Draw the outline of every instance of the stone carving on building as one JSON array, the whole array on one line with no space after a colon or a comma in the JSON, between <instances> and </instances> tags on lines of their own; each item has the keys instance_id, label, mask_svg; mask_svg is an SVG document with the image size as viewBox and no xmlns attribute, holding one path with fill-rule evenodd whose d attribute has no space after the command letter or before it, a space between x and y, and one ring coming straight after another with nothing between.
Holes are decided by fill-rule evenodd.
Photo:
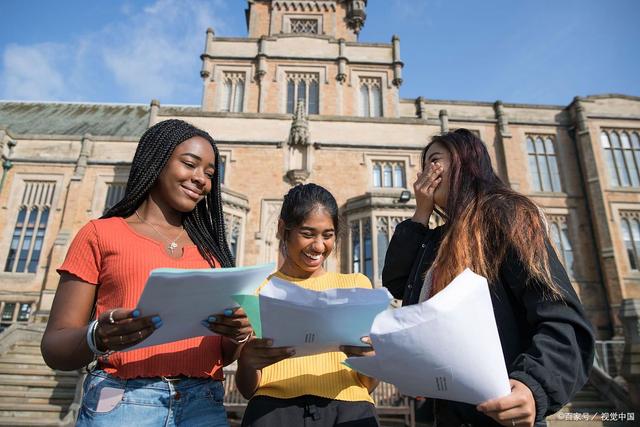
<instances>
[{"instance_id":1,"label":"stone carving on building","mask_svg":"<svg viewBox=\"0 0 640 427\"><path fill-rule=\"evenodd\" d=\"M366 10L367 0L349 0L348 4L347 15L347 23L350 28L358 35L364 25L366 18Z\"/></svg>"},{"instance_id":2,"label":"stone carving on building","mask_svg":"<svg viewBox=\"0 0 640 427\"><path fill-rule=\"evenodd\" d=\"M310 174L310 151L312 148L310 141L308 120L304 99L299 99L297 105L296 110L291 127L288 140L287 171L286 176L288 181L293 185L305 182L308 178Z\"/></svg>"}]
</instances>

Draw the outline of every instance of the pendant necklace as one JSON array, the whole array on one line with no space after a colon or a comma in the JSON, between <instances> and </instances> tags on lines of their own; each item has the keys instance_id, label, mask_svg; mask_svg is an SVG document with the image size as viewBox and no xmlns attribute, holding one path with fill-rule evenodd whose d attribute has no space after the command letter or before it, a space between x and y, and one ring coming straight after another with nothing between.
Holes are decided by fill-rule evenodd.
<instances>
[{"instance_id":1,"label":"pendant necklace","mask_svg":"<svg viewBox=\"0 0 640 427\"><path fill-rule=\"evenodd\" d=\"M178 247L177 242L180 238L185 230L183 226L180 232L175 239L171 240L162 233L152 224L144 219L138 214L137 210L134 211L137 217L141 222L146 224L150 226L156 233L166 240L170 240L170 243L165 248L173 255L174 250Z\"/></svg>"}]
</instances>

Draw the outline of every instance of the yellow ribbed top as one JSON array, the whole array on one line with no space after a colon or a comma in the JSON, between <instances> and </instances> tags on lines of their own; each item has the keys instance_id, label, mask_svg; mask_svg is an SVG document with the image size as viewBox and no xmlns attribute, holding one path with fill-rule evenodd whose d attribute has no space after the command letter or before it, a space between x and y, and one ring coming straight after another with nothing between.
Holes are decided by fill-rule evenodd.
<instances>
[{"instance_id":1,"label":"yellow ribbed top","mask_svg":"<svg viewBox=\"0 0 640 427\"><path fill-rule=\"evenodd\" d=\"M344 352L328 352L314 355L297 357L286 359L262 369L262 375L258 390L254 395L263 395L278 398L292 398L305 395L311 395L345 401L366 401L374 403L367 389L361 382L355 372L341 363L347 358ZM276 272L269 279L273 276L286 280L306 289L317 291L322 291L334 288L372 288L369 278L361 274L352 274L326 273L318 277L306 279L298 279Z\"/></svg>"}]
</instances>

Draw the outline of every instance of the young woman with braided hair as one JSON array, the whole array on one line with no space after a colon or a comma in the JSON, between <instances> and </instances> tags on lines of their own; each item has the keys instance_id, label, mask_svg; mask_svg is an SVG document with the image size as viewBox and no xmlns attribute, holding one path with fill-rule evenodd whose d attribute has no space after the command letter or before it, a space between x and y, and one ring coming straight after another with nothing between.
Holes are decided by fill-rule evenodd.
<instances>
[{"instance_id":1,"label":"young woman with braided hair","mask_svg":"<svg viewBox=\"0 0 640 427\"><path fill-rule=\"evenodd\" d=\"M511 386L511 394L475 406L458 402L437 400L434 406L437 427L484 426L545 426L544 418L557 411L571 399L587 380L594 353L594 334L564 269L550 243L546 225L542 212L531 200L506 186L494 172L488 152L483 142L467 129L460 129L433 138L422 152L422 170L414 184L416 209L413 217L397 225L387 252L382 277L383 283L396 298L402 298L404 305L422 302L445 288L466 267L487 278L490 286L493 309ZM431 229L427 224L434 209L446 220L444 225Z\"/></svg>"},{"instance_id":2,"label":"young woman with braided hair","mask_svg":"<svg viewBox=\"0 0 640 427\"><path fill-rule=\"evenodd\" d=\"M150 127L141 138L134 156L124 198L97 220L92 220L80 230L72 243L62 266L57 270L61 277L41 346L44 359L53 369L74 370L87 365L97 356L97 368L88 374L84 384L84 395L77 425L197 425L228 426L223 404L222 367L236 360L244 343L253 332L242 309L213 315L205 325L221 335L195 338L124 352L119 352L142 341L163 325L159 316L141 316L135 307L150 271L156 268L206 268L233 267L234 261L226 242L218 172L219 158L217 147L209 134L181 120L167 120ZM87 324L95 307L95 320Z\"/></svg>"}]
</instances>

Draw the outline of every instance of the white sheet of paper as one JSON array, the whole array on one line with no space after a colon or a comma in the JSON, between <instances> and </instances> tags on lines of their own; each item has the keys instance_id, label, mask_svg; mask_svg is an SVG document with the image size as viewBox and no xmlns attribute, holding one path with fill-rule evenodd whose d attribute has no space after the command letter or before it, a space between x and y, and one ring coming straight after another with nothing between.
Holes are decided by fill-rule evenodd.
<instances>
[{"instance_id":1,"label":"white sheet of paper","mask_svg":"<svg viewBox=\"0 0 640 427\"><path fill-rule=\"evenodd\" d=\"M453 280L445 289L423 303L382 312L374 319L370 336L377 355L370 357L352 357L345 360L347 365L365 374L396 385L402 393L412 396L423 396L476 404L510 394L509 382L486 279L467 269Z\"/></svg>"},{"instance_id":2,"label":"white sheet of paper","mask_svg":"<svg viewBox=\"0 0 640 427\"><path fill-rule=\"evenodd\" d=\"M239 307L231 297L236 294L252 294L275 269L275 264L271 263L257 266L213 269L157 269L152 271L137 305L142 316L157 315L163 320L163 326L155 331L147 339L125 351L201 336L216 335L200 323L210 315L223 312L226 308Z\"/></svg>"},{"instance_id":3,"label":"white sheet of paper","mask_svg":"<svg viewBox=\"0 0 640 427\"><path fill-rule=\"evenodd\" d=\"M305 289L281 279L274 277L260 291L259 299L262 336L273 340L273 347L291 346L296 348L296 356L300 356L338 350L340 345L350 345L363 346L361 337L368 335L372 322L376 315L387 308L392 298L387 289L344 288L327 290L320 292Z\"/></svg>"}]
</instances>

